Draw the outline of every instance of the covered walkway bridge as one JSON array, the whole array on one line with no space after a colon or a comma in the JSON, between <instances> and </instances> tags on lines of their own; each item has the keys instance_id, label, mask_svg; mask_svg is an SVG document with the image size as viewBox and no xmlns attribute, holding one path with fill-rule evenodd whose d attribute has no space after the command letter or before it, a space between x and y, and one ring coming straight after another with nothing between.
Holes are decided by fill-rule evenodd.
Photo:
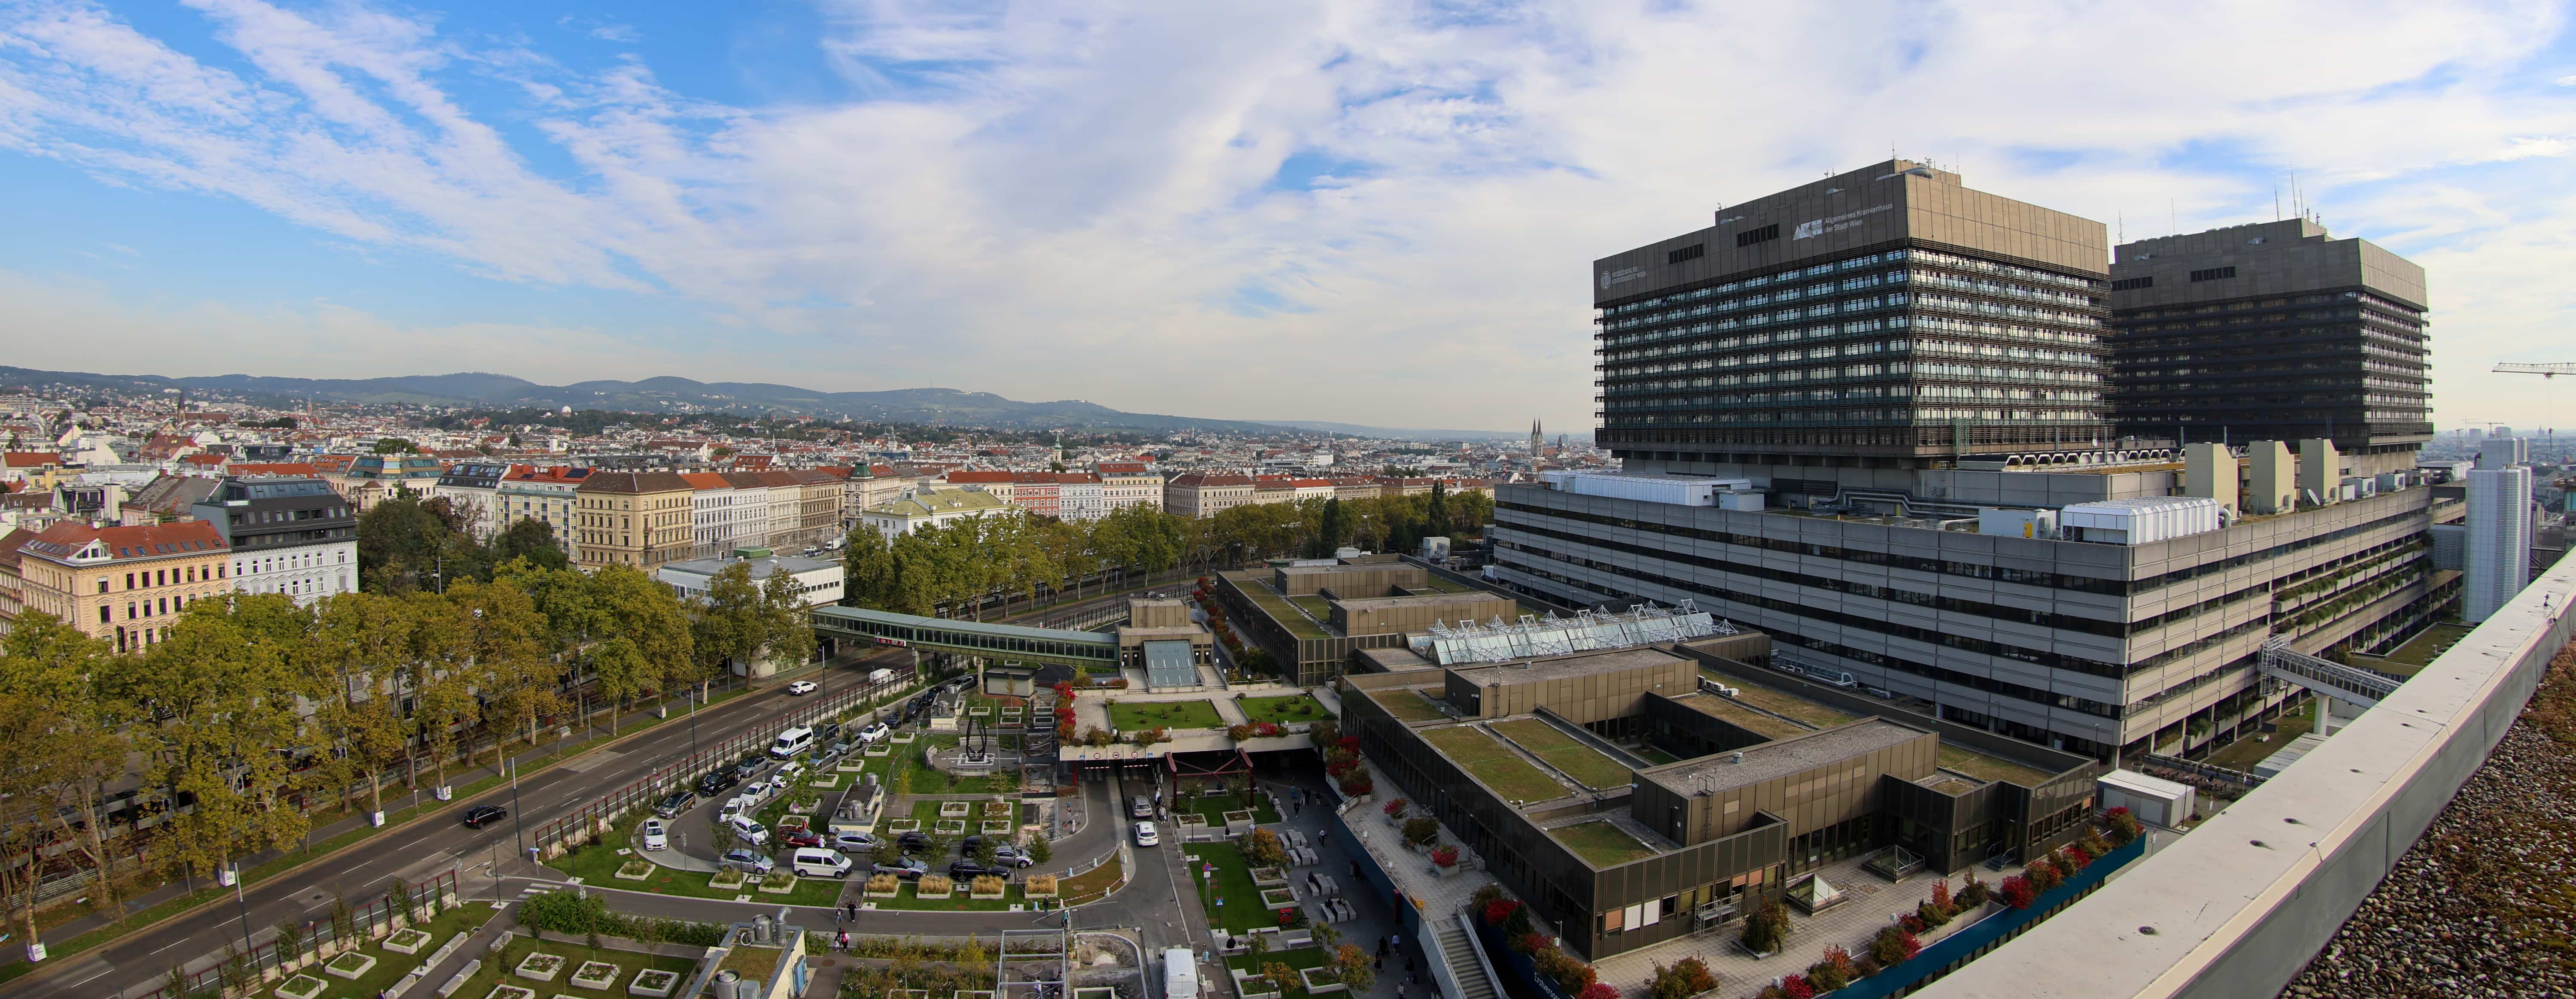
<instances>
[{"instance_id":1,"label":"covered walkway bridge","mask_svg":"<svg viewBox=\"0 0 2576 999\"><path fill-rule=\"evenodd\" d=\"M1116 636L1097 632L1058 630L920 616L839 606L814 607L811 616L819 637L975 657L989 662L1063 665L1116 672L1120 658Z\"/></svg>"}]
</instances>

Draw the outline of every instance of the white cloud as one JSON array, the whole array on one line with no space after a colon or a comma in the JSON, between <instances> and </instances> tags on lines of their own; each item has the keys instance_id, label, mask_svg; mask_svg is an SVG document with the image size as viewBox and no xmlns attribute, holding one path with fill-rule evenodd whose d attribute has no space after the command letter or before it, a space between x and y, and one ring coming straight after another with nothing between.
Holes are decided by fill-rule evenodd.
<instances>
[{"instance_id":1,"label":"white cloud","mask_svg":"<svg viewBox=\"0 0 2576 999\"><path fill-rule=\"evenodd\" d=\"M2500 204L2467 194L2555 174L2576 109L2517 89L2516 76L2566 27L2556 7L2477 3L2344 5L2333 18L2296 7L2027 8L1977 4L1688 8L1659 2L1167 4L1131 9L1033 3L825 2L821 52L864 98L738 108L673 91L638 60L592 72L449 25L356 6L295 13L251 0L191 0L235 59L210 64L180 53L93 5L55 0L0 13L0 145L77 164L104 180L234 197L351 243L426 251L498 280L660 295L707 314L707 341L780 359L798 382L831 389L939 384L1156 411L1263 417L1350 413L1390 424L1515 426L1533 408L1556 427L1589 424L1586 265L1593 258L1705 224L1711 208L1899 151L1960 165L1972 185L2152 233L2259 217L2275 176L2298 171L2311 200L2436 268L2437 314L2476 301L2482 329L2535 336L2564 325L2559 304L2484 286L2516 272L2489 255L2531 251L2568 228L2570 205ZM524 104L466 104L476 76L504 81ZM1333 177L1309 190L1272 184L1283 162ZM504 126L523 120L553 149L514 147ZM453 367L380 354L382 374ZM671 372L705 365L674 349ZM566 20L585 34L627 28ZM278 373L314 373L281 356Z\"/></svg>"}]
</instances>

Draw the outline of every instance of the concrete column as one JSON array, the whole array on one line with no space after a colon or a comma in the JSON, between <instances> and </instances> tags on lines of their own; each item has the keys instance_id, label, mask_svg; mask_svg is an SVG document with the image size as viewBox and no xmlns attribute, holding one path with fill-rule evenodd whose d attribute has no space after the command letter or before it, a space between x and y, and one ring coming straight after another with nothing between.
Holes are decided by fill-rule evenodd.
<instances>
[{"instance_id":1,"label":"concrete column","mask_svg":"<svg viewBox=\"0 0 2576 999\"><path fill-rule=\"evenodd\" d=\"M2321 694L2315 694L2318 710L2318 723L2315 731L2319 736L2331 735L2333 699Z\"/></svg>"}]
</instances>

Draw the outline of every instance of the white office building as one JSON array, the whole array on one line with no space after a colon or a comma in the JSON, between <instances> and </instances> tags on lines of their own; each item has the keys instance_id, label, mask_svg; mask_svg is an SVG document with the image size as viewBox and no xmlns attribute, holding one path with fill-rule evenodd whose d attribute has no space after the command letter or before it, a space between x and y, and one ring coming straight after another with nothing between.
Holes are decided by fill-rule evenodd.
<instances>
[{"instance_id":1,"label":"white office building","mask_svg":"<svg viewBox=\"0 0 2576 999\"><path fill-rule=\"evenodd\" d=\"M2513 598L2528 583L2534 519L2532 470L2528 467L2528 443L2522 438L2490 438L2482 443L2478 467L2468 473L2462 604L2463 619L2471 623L2482 622Z\"/></svg>"}]
</instances>

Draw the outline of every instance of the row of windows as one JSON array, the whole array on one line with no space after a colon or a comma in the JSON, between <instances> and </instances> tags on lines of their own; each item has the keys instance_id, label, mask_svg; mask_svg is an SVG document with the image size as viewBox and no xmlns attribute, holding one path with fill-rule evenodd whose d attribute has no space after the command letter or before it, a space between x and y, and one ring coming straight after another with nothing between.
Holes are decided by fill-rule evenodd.
<instances>
[{"instance_id":1,"label":"row of windows","mask_svg":"<svg viewBox=\"0 0 2576 999\"><path fill-rule=\"evenodd\" d=\"M1606 429L1695 424L1841 424L1868 423L1898 425L1927 425L1956 420L2064 424L2082 424L2066 428L2078 438L2105 423L2095 409L2022 409L1942 407L1919 407L1910 409L1881 409L1762 411L1696 411L1665 415L1660 413L1604 415Z\"/></svg>"},{"instance_id":2,"label":"row of windows","mask_svg":"<svg viewBox=\"0 0 2576 999\"><path fill-rule=\"evenodd\" d=\"M1668 304L1700 300L1741 290L1764 287L1777 282L1790 282L1840 271L1849 271L1879 264L1905 261L1914 251L1900 250L1869 254L1835 262L1815 265L1771 275L1759 276L1601 309L1602 315L1625 314L1658 308Z\"/></svg>"},{"instance_id":3,"label":"row of windows","mask_svg":"<svg viewBox=\"0 0 2576 999\"><path fill-rule=\"evenodd\" d=\"M1882 551L1817 544L1744 533L1690 527L1510 501L1497 501L1497 511L1549 517L1792 554L1931 573L2111 596L2140 596L2174 583L2232 570L2377 530L2425 519L2422 511L2403 511L2347 527L2131 581L2088 577L1900 555Z\"/></svg>"}]
</instances>

